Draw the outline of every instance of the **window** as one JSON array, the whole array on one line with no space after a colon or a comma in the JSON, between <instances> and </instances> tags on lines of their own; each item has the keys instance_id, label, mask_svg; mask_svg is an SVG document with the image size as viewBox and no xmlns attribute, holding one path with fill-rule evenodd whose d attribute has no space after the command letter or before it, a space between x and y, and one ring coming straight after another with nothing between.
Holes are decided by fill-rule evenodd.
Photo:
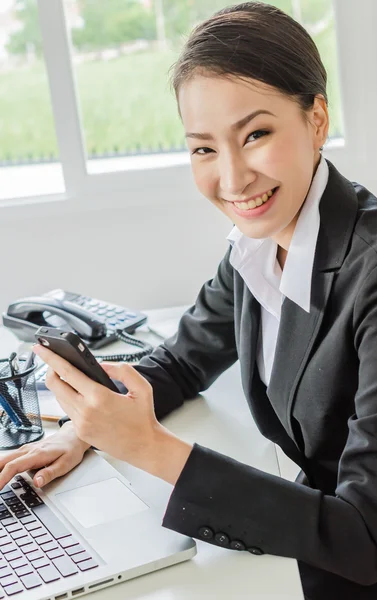
<instances>
[{"instance_id":1,"label":"window","mask_svg":"<svg viewBox=\"0 0 377 600\"><path fill-rule=\"evenodd\" d=\"M164 203L177 203L177 188L184 182L187 190L191 184L189 161L173 95L168 85L168 69L177 57L185 36L194 25L217 10L232 3L219 0L74 0L0 0L0 200L27 197L32 203L58 199L70 201L57 204L62 211L104 206L149 205L155 189L164 190ZM329 110L331 121L330 140L325 149L326 154L348 177L374 183L370 162L374 152L376 132L373 100L377 86L373 59L377 50L373 28L377 15L376 0L348 0L269 0L303 23L316 42L328 73Z\"/></svg>"},{"instance_id":2,"label":"window","mask_svg":"<svg viewBox=\"0 0 377 600\"><path fill-rule=\"evenodd\" d=\"M0 6L0 127L1 134L0 155L0 199L65 192L61 166L58 162L58 150L46 71L42 50L41 34L38 19L38 8L35 0L2 0Z\"/></svg>"},{"instance_id":3,"label":"window","mask_svg":"<svg viewBox=\"0 0 377 600\"><path fill-rule=\"evenodd\" d=\"M121 169L126 165L133 168L147 164L145 155L168 153L170 163L175 160L171 153L186 151L182 127L178 117L175 99L168 85L168 70L178 56L184 38L194 25L230 3L217 0L123 0L64 0L65 11L72 42L72 57L77 83L89 173ZM329 89L331 126L330 137L340 137L342 132L340 103L339 99L337 54L335 45L334 14L331 0L276 0L272 3L289 13L306 27L317 43L328 71L330 84ZM164 164L162 156L160 164Z\"/></svg>"}]
</instances>

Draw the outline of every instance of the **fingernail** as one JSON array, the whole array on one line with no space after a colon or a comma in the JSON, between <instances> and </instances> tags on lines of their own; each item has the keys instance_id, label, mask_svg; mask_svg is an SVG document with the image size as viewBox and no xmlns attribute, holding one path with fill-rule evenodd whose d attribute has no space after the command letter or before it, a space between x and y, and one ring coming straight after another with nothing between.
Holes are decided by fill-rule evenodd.
<instances>
[{"instance_id":1,"label":"fingernail","mask_svg":"<svg viewBox=\"0 0 377 600\"><path fill-rule=\"evenodd\" d=\"M41 487L44 483L43 477L39 476L37 477L36 478L36 482L38 487Z\"/></svg>"}]
</instances>

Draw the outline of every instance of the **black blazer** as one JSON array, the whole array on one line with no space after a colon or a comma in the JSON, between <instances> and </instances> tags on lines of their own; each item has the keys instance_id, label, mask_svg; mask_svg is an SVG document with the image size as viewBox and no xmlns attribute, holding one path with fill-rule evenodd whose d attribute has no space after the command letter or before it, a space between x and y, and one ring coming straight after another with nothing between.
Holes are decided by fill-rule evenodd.
<instances>
[{"instance_id":1,"label":"black blazer","mask_svg":"<svg viewBox=\"0 0 377 600\"><path fill-rule=\"evenodd\" d=\"M280 446L303 470L298 482L290 482L243 464L199 445L195 445L173 491L163 522L164 526L210 543L258 554L266 553L298 559L306 596L311 599L356 600L377 599L377 198L362 186L346 180L329 161L329 180L320 203L321 223L314 261L310 315L286 297L283 304L276 352L270 384L267 389L260 379L256 365L256 345L259 327L260 306L229 262L230 247L219 267L216 276L202 287L195 304L182 318L178 332L136 367L151 383L154 389L156 415L159 419L210 386L215 379L236 360L240 360L243 389L252 414L262 434Z\"/></svg>"}]
</instances>

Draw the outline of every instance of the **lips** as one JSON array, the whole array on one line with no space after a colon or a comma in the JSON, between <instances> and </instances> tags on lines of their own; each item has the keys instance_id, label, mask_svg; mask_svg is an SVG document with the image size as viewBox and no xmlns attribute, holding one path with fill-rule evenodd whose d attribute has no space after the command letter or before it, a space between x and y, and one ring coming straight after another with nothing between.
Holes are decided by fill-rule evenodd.
<instances>
[{"instance_id":1,"label":"lips","mask_svg":"<svg viewBox=\"0 0 377 600\"><path fill-rule=\"evenodd\" d=\"M232 209L237 215L246 219L253 219L258 217L266 213L274 203L280 189L279 185L278 187L270 189L273 193L269 196L267 200L263 201L262 204L257 205L252 208L241 208L236 205L240 203L229 202ZM252 203L255 204L255 202Z\"/></svg>"}]
</instances>

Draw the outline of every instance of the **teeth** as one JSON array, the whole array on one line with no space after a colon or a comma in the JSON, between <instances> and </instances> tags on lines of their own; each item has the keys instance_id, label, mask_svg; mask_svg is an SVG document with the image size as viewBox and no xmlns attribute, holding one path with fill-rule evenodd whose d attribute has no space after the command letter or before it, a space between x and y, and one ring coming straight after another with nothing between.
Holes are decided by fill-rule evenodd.
<instances>
[{"instance_id":1,"label":"teeth","mask_svg":"<svg viewBox=\"0 0 377 600\"><path fill-rule=\"evenodd\" d=\"M273 191L269 190L268 192L264 193L262 197L257 197L255 200L251 200L247 202L236 202L234 203L236 207L242 210L248 210L253 209L260 206L264 203L273 195Z\"/></svg>"}]
</instances>

